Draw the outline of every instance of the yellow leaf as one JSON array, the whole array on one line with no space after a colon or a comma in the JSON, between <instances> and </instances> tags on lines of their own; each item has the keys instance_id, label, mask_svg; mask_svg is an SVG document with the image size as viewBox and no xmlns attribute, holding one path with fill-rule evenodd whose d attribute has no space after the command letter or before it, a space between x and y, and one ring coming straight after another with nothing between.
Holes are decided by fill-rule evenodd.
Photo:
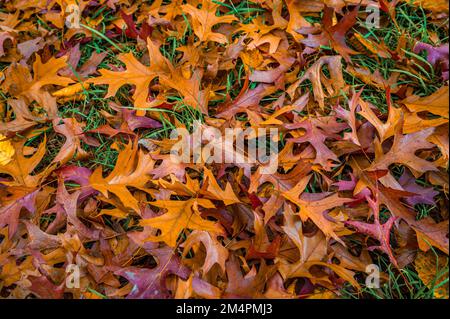
<instances>
[{"instance_id":1,"label":"yellow leaf","mask_svg":"<svg viewBox=\"0 0 450 319\"><path fill-rule=\"evenodd\" d=\"M4 165L8 164L12 159L13 154L14 156L15 151L10 141L5 139L7 138L4 135L0 134L0 165Z\"/></svg>"},{"instance_id":2,"label":"yellow leaf","mask_svg":"<svg viewBox=\"0 0 450 319\"><path fill-rule=\"evenodd\" d=\"M256 69L257 68L262 64L264 59L260 51L255 49L255 50L244 51L240 53L240 56L247 70L250 68Z\"/></svg>"},{"instance_id":3,"label":"yellow leaf","mask_svg":"<svg viewBox=\"0 0 450 319\"><path fill-rule=\"evenodd\" d=\"M230 23L238 19L232 15L216 16L216 12L219 5L210 0L203 0L201 10L190 4L182 5L182 10L186 13L190 15L192 19L192 25L194 32L198 37L201 42L208 41L212 41L220 43L226 43L227 39L225 35L212 31L213 26L220 23Z\"/></svg>"},{"instance_id":4,"label":"yellow leaf","mask_svg":"<svg viewBox=\"0 0 450 319\"><path fill-rule=\"evenodd\" d=\"M94 217L98 217L102 215L106 215L116 217L122 219L126 218L129 214L126 212L125 212L118 208L114 208L112 209L103 209Z\"/></svg>"},{"instance_id":5,"label":"yellow leaf","mask_svg":"<svg viewBox=\"0 0 450 319\"><path fill-rule=\"evenodd\" d=\"M354 37L368 50L372 53L376 54L382 58L391 58L391 56L389 52L384 48L382 44L377 44L376 42L368 40L361 35L357 33L355 33Z\"/></svg>"},{"instance_id":6,"label":"yellow leaf","mask_svg":"<svg viewBox=\"0 0 450 319\"><path fill-rule=\"evenodd\" d=\"M438 298L449 299L449 285L448 280L445 284L443 280L448 279L448 257L439 256L431 251L426 253L418 252L415 262L415 267L418 274L420 278L426 286L430 289L434 289L434 297ZM446 269L446 272L442 273L442 269Z\"/></svg>"},{"instance_id":7,"label":"yellow leaf","mask_svg":"<svg viewBox=\"0 0 450 319\"><path fill-rule=\"evenodd\" d=\"M135 85L135 90L133 96L134 104L136 108L143 108L151 106L147 99L151 81L160 75L166 68L167 61L162 55L159 50L159 46L155 45L151 40L148 40L147 45L151 63L151 66L145 66L137 60L131 52L119 55L119 60L125 64L126 70L119 72L102 69L99 71L101 76L89 80L90 83L96 84L108 84L108 90L105 98L107 98L115 95L119 88L127 84Z\"/></svg>"},{"instance_id":8,"label":"yellow leaf","mask_svg":"<svg viewBox=\"0 0 450 319\"><path fill-rule=\"evenodd\" d=\"M108 177L103 178L102 169L100 165L93 173L89 179L91 186L102 193L108 199L111 193L118 197L124 205L124 206L132 209L139 214L140 210L139 203L127 187L132 187L146 191L145 184L149 181L150 177L147 175L153 168L154 162L149 155L144 153L138 149L137 145L130 142L126 145L124 150L120 152L115 167Z\"/></svg>"},{"instance_id":9,"label":"yellow leaf","mask_svg":"<svg viewBox=\"0 0 450 319\"><path fill-rule=\"evenodd\" d=\"M204 194L210 198L223 201L225 205L231 205L236 203L240 203L240 201L235 194L230 184L227 182L225 186L225 190L222 190L216 180L212 172L205 167L204 173L207 178L208 186Z\"/></svg>"},{"instance_id":10,"label":"yellow leaf","mask_svg":"<svg viewBox=\"0 0 450 319\"><path fill-rule=\"evenodd\" d=\"M421 97L414 95L409 96L404 100L402 102L410 111L415 112L422 112L426 111L443 117L449 119L449 101L448 99L449 89L447 86L443 86L437 91L431 95L426 97Z\"/></svg>"},{"instance_id":11,"label":"yellow leaf","mask_svg":"<svg viewBox=\"0 0 450 319\"><path fill-rule=\"evenodd\" d=\"M335 299L339 297L333 292L331 290L315 289L313 293L306 298L309 299Z\"/></svg>"},{"instance_id":12,"label":"yellow leaf","mask_svg":"<svg viewBox=\"0 0 450 319\"><path fill-rule=\"evenodd\" d=\"M52 93L53 96L58 97L68 97L80 92L84 90L84 89L88 89L90 85L89 86L89 83L80 84L82 83L77 83L64 88Z\"/></svg>"},{"instance_id":13,"label":"yellow leaf","mask_svg":"<svg viewBox=\"0 0 450 319\"><path fill-rule=\"evenodd\" d=\"M449 1L447 0L412 0L412 1L412 5L416 6L420 6L426 9L433 11L437 12L435 13L448 12L449 10ZM410 3L411 1L409 0L406 2Z\"/></svg>"},{"instance_id":14,"label":"yellow leaf","mask_svg":"<svg viewBox=\"0 0 450 319\"><path fill-rule=\"evenodd\" d=\"M163 241L171 247L176 247L179 235L184 229L201 230L213 233L222 233L222 229L219 224L202 218L198 210L198 205L208 208L216 208L211 201L204 199L190 199L185 201L158 200L150 204L152 205L161 208L167 209L167 212L157 217L142 220L140 224L142 226L149 226L160 229L161 234L157 236L150 236L147 240L154 241Z\"/></svg>"}]
</instances>

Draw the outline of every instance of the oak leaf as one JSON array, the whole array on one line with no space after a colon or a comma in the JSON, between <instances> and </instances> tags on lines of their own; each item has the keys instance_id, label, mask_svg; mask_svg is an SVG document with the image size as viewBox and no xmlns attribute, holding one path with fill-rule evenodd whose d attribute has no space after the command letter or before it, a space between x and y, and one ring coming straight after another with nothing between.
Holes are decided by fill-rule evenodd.
<instances>
[{"instance_id":1,"label":"oak leaf","mask_svg":"<svg viewBox=\"0 0 450 319\"><path fill-rule=\"evenodd\" d=\"M224 190L221 189L214 176L212 172L206 168L204 168L204 173L206 178L205 182L204 182L207 186L203 192L204 195L209 198L223 201L225 205L230 205L235 203L239 203L241 202L234 192L230 184L227 182Z\"/></svg>"},{"instance_id":2,"label":"oak leaf","mask_svg":"<svg viewBox=\"0 0 450 319\"><path fill-rule=\"evenodd\" d=\"M229 260L227 261L226 266L228 280L228 284L224 296L231 298L261 298L265 284L276 272L276 267L267 265L263 260L258 271L257 271L254 265L247 274L243 275L239 265L239 262L235 256L231 255Z\"/></svg>"},{"instance_id":3,"label":"oak leaf","mask_svg":"<svg viewBox=\"0 0 450 319\"><path fill-rule=\"evenodd\" d=\"M127 299L169 298L171 295L166 282L169 275L175 275L183 279L188 279L190 272L190 270L181 264L179 258L174 254L172 250L166 247L158 249L153 252L158 261L158 263L156 267L152 269L148 268L140 268L131 266L122 268L120 267L112 267L115 274L122 276L129 280L132 283L133 287L132 291L127 295Z\"/></svg>"},{"instance_id":4,"label":"oak leaf","mask_svg":"<svg viewBox=\"0 0 450 319\"><path fill-rule=\"evenodd\" d=\"M446 265L445 259L441 256L437 255L431 251L427 252L428 253L418 252L418 253L414 263L417 272L420 278L423 282L429 289L433 289L433 294L435 298L440 298L447 299L449 295L449 287L448 283L445 283L445 278L448 278L448 269L446 273L440 274L436 278L436 272L439 272L440 269L445 269Z\"/></svg>"},{"instance_id":5,"label":"oak leaf","mask_svg":"<svg viewBox=\"0 0 450 319\"><path fill-rule=\"evenodd\" d=\"M140 222L140 225L145 226L150 226L158 229L162 232L156 236L150 236L147 240L154 241L162 241L171 247L176 247L180 233L186 229L205 231L215 234L221 234L223 231L219 224L202 218L199 212L199 206L207 208L213 208L215 207L211 201L204 199L191 199L184 201L158 200L151 203L151 205L168 210L161 215L153 218L145 219Z\"/></svg>"},{"instance_id":6,"label":"oak leaf","mask_svg":"<svg viewBox=\"0 0 450 319\"><path fill-rule=\"evenodd\" d=\"M448 12L449 8L449 4L448 0L412 0L412 4L415 6L419 6L424 8L425 9L431 10L438 13L444 12ZM401 0L404 1L406 0Z\"/></svg>"},{"instance_id":7,"label":"oak leaf","mask_svg":"<svg viewBox=\"0 0 450 319\"><path fill-rule=\"evenodd\" d=\"M171 65L169 75L165 75L160 78L160 82L161 84L176 90L183 96L184 102L192 107L200 110L204 114L208 115L209 88L202 90L201 87L201 81L203 76L203 72L199 69L197 69L191 74L189 78L183 77L182 69L178 68L173 68Z\"/></svg>"},{"instance_id":8,"label":"oak leaf","mask_svg":"<svg viewBox=\"0 0 450 319\"><path fill-rule=\"evenodd\" d=\"M187 237L186 241L182 244L184 251L183 255L185 256L193 246L196 246L200 243L202 243L206 250L206 255L202 269L204 274L208 273L216 263L221 268L223 273L225 273L225 263L228 258L229 254L228 250L218 241L216 237L212 235L205 231L201 231L195 230Z\"/></svg>"},{"instance_id":9,"label":"oak leaf","mask_svg":"<svg viewBox=\"0 0 450 319\"><path fill-rule=\"evenodd\" d=\"M417 220L413 211L412 211L402 204L401 198L405 196L405 192L386 187L384 186L374 179L364 171L358 171L359 177L372 191L379 192L380 203L386 205L391 214L404 220L413 228L417 235L419 246L422 250L426 251L430 249L430 245L438 248L448 254L449 249L448 228L448 221L437 223L429 216L421 219L422 220ZM352 166L360 167L362 166L352 159Z\"/></svg>"},{"instance_id":10,"label":"oak leaf","mask_svg":"<svg viewBox=\"0 0 450 319\"><path fill-rule=\"evenodd\" d=\"M423 173L429 171L435 171L438 169L430 162L417 156L416 157L416 152L421 149L429 149L434 147L434 145L426 140L433 132L434 128L429 128L415 133L403 135L401 131L403 124L403 118L397 124L394 139L392 146L388 152L384 154L383 153L380 142L376 142L376 158L368 170L374 171L387 169L393 163L402 164L407 166L416 172Z\"/></svg>"},{"instance_id":11,"label":"oak leaf","mask_svg":"<svg viewBox=\"0 0 450 319\"><path fill-rule=\"evenodd\" d=\"M218 4L210 0L202 0L200 9L190 4L186 4L181 6L182 10L191 16L194 33L198 36L200 42L212 41L220 43L226 43L227 41L226 36L220 33L215 32L211 31L214 26L220 23L230 23L238 19L232 15L218 16L217 17L216 12L219 6Z\"/></svg>"},{"instance_id":12,"label":"oak leaf","mask_svg":"<svg viewBox=\"0 0 450 319\"><path fill-rule=\"evenodd\" d=\"M359 285L353 277L354 273L351 271L341 266L323 261L327 257L326 238L322 232L317 232L313 237L308 237L303 234L302 227L302 223L300 219L290 208L287 208L286 213L286 220L283 228L299 250L300 254L300 259L294 263L290 263L286 260L282 259L279 268L281 275L285 278L303 277L308 278L314 282L317 281L321 281L325 284L330 283L329 278L315 278L313 274L311 274L310 269L313 266L320 266L331 269L333 271L338 275L349 282L355 287L359 287Z\"/></svg>"},{"instance_id":13,"label":"oak leaf","mask_svg":"<svg viewBox=\"0 0 450 319\"><path fill-rule=\"evenodd\" d=\"M13 154L14 156L15 151L10 141L6 139L5 135L0 134L0 166L3 166L7 164L11 161Z\"/></svg>"},{"instance_id":14,"label":"oak leaf","mask_svg":"<svg viewBox=\"0 0 450 319\"><path fill-rule=\"evenodd\" d=\"M376 194L374 199L367 197L366 198L371 209L374 217L374 222L373 224L357 221L348 221L344 223L353 227L359 232L370 236L378 240L380 244L379 246L373 246L368 248L368 250L372 250L377 249L382 251L387 254L391 262L394 266L398 268L398 263L392 251L390 241L390 234L396 218L391 216L384 224L381 224L379 214L379 206L378 195Z\"/></svg>"},{"instance_id":15,"label":"oak leaf","mask_svg":"<svg viewBox=\"0 0 450 319\"><path fill-rule=\"evenodd\" d=\"M352 10L346 14L345 14L343 18L334 25L333 22L334 9L330 7L325 6L322 21L322 26L323 30L319 35L309 34L308 38L301 40L302 43L308 46L315 48L319 47L322 45L328 46L329 45L335 50L348 62L350 62L350 54L356 54L358 53L348 47L345 41L345 37L348 31L355 25L359 10L359 5Z\"/></svg>"},{"instance_id":16,"label":"oak leaf","mask_svg":"<svg viewBox=\"0 0 450 319\"><path fill-rule=\"evenodd\" d=\"M448 101L449 90L448 86L443 86L437 91L429 96L425 97L421 97L414 95L412 95L403 100L402 102L410 111L415 112L429 112L434 114L439 115L447 119L449 118L449 99Z\"/></svg>"},{"instance_id":17,"label":"oak leaf","mask_svg":"<svg viewBox=\"0 0 450 319\"><path fill-rule=\"evenodd\" d=\"M34 188L38 186L42 179L46 177L51 171L51 167L47 167L38 173L32 173L39 164L43 158L46 152L46 138L39 144L39 145L33 155L29 157L24 154L26 150L26 139L19 141L13 142L14 152L10 161L5 165L0 165L0 173L8 175L14 180L10 181L2 181L3 185L14 186L18 186L30 188Z\"/></svg>"},{"instance_id":18,"label":"oak leaf","mask_svg":"<svg viewBox=\"0 0 450 319\"><path fill-rule=\"evenodd\" d=\"M29 102L36 100L42 107L46 106L46 102L50 97L49 93L44 90L45 85L53 85L66 86L74 82L72 79L58 75L58 71L66 66L67 57L56 58L52 58L43 64L40 55L36 55L36 60L33 65L33 74L32 78L28 69L21 65L12 64L5 73L6 75L6 79L2 85L12 94L17 97L24 96Z\"/></svg>"},{"instance_id":19,"label":"oak leaf","mask_svg":"<svg viewBox=\"0 0 450 319\"><path fill-rule=\"evenodd\" d=\"M34 213L36 209L35 204L37 194L37 190L36 190L27 194L20 194L13 196L12 201L4 206L0 208L0 228L2 228L6 225L9 225L8 231L8 235L10 239L15 235L18 227L19 221L20 216L22 208L24 208L31 213Z\"/></svg>"},{"instance_id":20,"label":"oak leaf","mask_svg":"<svg viewBox=\"0 0 450 319\"><path fill-rule=\"evenodd\" d=\"M346 89L342 71L341 56L324 56L318 59L305 73L302 77L288 87L287 91L292 98L298 86L306 80L310 80L312 84L314 98L321 108L321 109L325 109L325 93L323 89L322 84L324 85L329 96L338 95L340 90ZM326 77L322 71L323 65L327 65L329 70L330 78Z\"/></svg>"},{"instance_id":21,"label":"oak leaf","mask_svg":"<svg viewBox=\"0 0 450 319\"><path fill-rule=\"evenodd\" d=\"M54 131L65 136L66 140L60 151L53 160L53 162L58 162L65 163L70 160L76 155L75 159L79 160L87 157L88 153L81 147L81 143L80 139L86 140L83 133L83 124L77 122L74 118L66 119L61 119L56 118L53 122L54 126Z\"/></svg>"},{"instance_id":22,"label":"oak leaf","mask_svg":"<svg viewBox=\"0 0 450 319\"><path fill-rule=\"evenodd\" d=\"M89 83L98 84L108 84L108 91L105 97L106 98L114 96L120 87L127 84L131 84L135 86L135 91L133 95L134 104L137 109L145 108L152 106L148 100L149 88L151 81L167 71L167 60L162 55L159 50L159 47L150 40L147 40L147 47L150 58L150 66L145 66L137 60L131 52L120 55L119 60L125 64L126 70L121 72L117 72L104 69L100 69L101 76L88 80Z\"/></svg>"},{"instance_id":23,"label":"oak leaf","mask_svg":"<svg viewBox=\"0 0 450 319\"><path fill-rule=\"evenodd\" d=\"M314 200L310 200L300 197L300 194L303 193L308 183L311 176L306 176L300 180L298 184L293 188L282 193L282 196L298 206L300 210L299 215L304 223L308 218L312 220L317 227L325 234L327 238L331 237L337 241L343 243L342 240L335 232L338 227L338 223L330 220L332 218L325 216L330 209L344 205L344 204L352 201L351 199L345 198L340 198L336 193L326 197L326 194L313 194L316 195L321 195Z\"/></svg>"},{"instance_id":24,"label":"oak leaf","mask_svg":"<svg viewBox=\"0 0 450 319\"><path fill-rule=\"evenodd\" d=\"M109 197L109 193L116 195L126 207L133 209L138 214L141 210L136 199L131 193L128 187L133 187L139 189L145 190L144 186L148 182L150 178L147 174L151 172L154 166L154 162L149 154L145 154L143 151L139 150L137 144L130 141L119 154L115 167L109 175L105 179L102 175L102 167L100 166L95 170L89 178L90 185L95 189L101 192L105 197Z\"/></svg>"}]
</instances>

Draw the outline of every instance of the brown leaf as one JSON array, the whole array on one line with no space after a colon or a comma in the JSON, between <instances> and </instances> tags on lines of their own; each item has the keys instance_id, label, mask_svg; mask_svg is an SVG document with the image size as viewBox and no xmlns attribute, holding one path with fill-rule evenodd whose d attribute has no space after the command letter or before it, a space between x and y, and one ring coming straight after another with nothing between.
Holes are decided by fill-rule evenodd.
<instances>
[{"instance_id":1,"label":"brown leaf","mask_svg":"<svg viewBox=\"0 0 450 319\"><path fill-rule=\"evenodd\" d=\"M342 69L341 56L325 56L318 59L306 72L302 77L291 85L287 90L287 91L292 98L296 89L301 84L307 79L311 81L313 89L314 98L321 108L321 109L325 109L325 93L323 89L322 84L325 86L329 97L339 94L339 91L345 89L345 83L343 78ZM330 79L323 74L322 69L326 64L330 73Z\"/></svg>"},{"instance_id":2,"label":"brown leaf","mask_svg":"<svg viewBox=\"0 0 450 319\"><path fill-rule=\"evenodd\" d=\"M429 112L434 114L439 115L447 119L449 118L449 99L448 101L449 90L448 86L443 86L436 92L426 97L421 97L412 95L403 100L402 102L410 111L415 112Z\"/></svg>"},{"instance_id":3,"label":"brown leaf","mask_svg":"<svg viewBox=\"0 0 450 319\"><path fill-rule=\"evenodd\" d=\"M95 84L108 84L108 91L105 97L106 98L114 96L120 87L127 84L131 84L135 86L135 91L133 95L134 104L137 109L147 108L151 106L150 102L148 102L149 87L152 80L159 76L167 71L167 61L162 55L159 50L159 47L150 40L147 41L147 46L150 57L150 61L151 65L148 67L143 65L136 59L132 53L128 53L122 54L118 59L125 64L126 70L122 72L117 72L104 69L100 70L101 76L89 80L88 82Z\"/></svg>"},{"instance_id":4,"label":"brown leaf","mask_svg":"<svg viewBox=\"0 0 450 319\"><path fill-rule=\"evenodd\" d=\"M208 273L212 267L216 264L221 268L223 273L225 273L225 263L228 258L229 252L215 237L210 235L207 231L200 231L196 230L191 233L183 244L184 256L186 255L193 246L202 243L206 250L206 257L202 269L204 274Z\"/></svg>"},{"instance_id":5,"label":"brown leaf","mask_svg":"<svg viewBox=\"0 0 450 319\"><path fill-rule=\"evenodd\" d=\"M220 225L217 223L203 219L200 215L199 210L199 206L207 208L215 208L211 201L204 199L190 199L186 201L178 201L160 200L150 203L154 206L168 210L167 212L157 217L143 220L140 224L143 226L149 226L160 229L161 233L157 236L150 236L147 240L156 241L162 241L171 247L176 247L180 233L185 229L197 230L210 232L214 234L221 234L223 231Z\"/></svg>"},{"instance_id":6,"label":"brown leaf","mask_svg":"<svg viewBox=\"0 0 450 319\"><path fill-rule=\"evenodd\" d=\"M215 15L219 5L210 0L202 0L201 5L201 9L196 8L196 7L190 4L186 4L181 6L182 10L191 16L192 20L193 28L194 32L198 37L201 42L208 41L212 41L220 43L226 43L227 41L225 35L212 31L212 27L220 23L229 23L237 19L231 15L219 16Z\"/></svg>"},{"instance_id":7,"label":"brown leaf","mask_svg":"<svg viewBox=\"0 0 450 319\"><path fill-rule=\"evenodd\" d=\"M138 149L137 144L130 141L120 153L113 171L105 179L102 175L102 168L100 165L89 178L90 185L95 189L101 192L104 196L108 198L110 193L118 197L125 206L130 208L139 213L141 211L136 198L131 193L128 187L133 187L139 189L145 190L144 186L149 180L148 174L153 170L154 162L151 158L151 156Z\"/></svg>"}]
</instances>

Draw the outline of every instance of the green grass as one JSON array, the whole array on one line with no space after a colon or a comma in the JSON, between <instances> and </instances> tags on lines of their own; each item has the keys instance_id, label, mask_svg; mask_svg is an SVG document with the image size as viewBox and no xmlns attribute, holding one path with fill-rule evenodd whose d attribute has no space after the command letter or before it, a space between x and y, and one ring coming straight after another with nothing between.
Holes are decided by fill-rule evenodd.
<instances>
[{"instance_id":1,"label":"green grass","mask_svg":"<svg viewBox=\"0 0 450 319\"><path fill-rule=\"evenodd\" d=\"M418 220L420 220L426 217L430 216L431 213L437 208L436 205L418 204L414 207L417 213L416 218Z\"/></svg>"},{"instance_id":2,"label":"green grass","mask_svg":"<svg viewBox=\"0 0 450 319\"><path fill-rule=\"evenodd\" d=\"M225 12L225 15L233 15L237 17L242 23L246 24L251 23L252 20L257 17L259 12L265 12L264 8L259 8L258 5L250 1L243 1L236 5L231 1L224 1L222 2L217 0L213 0L213 2L229 10L229 11Z\"/></svg>"},{"instance_id":3,"label":"green grass","mask_svg":"<svg viewBox=\"0 0 450 319\"><path fill-rule=\"evenodd\" d=\"M340 291L341 296L346 299L430 299L434 299L434 291L444 285L448 285L449 280L448 275L449 270L448 263L448 257L440 256L434 249L433 251L437 260L440 258L445 258L447 262L447 266L441 269L436 267L434 278L429 288L423 283L413 266L410 265L398 271L385 257L378 255L378 261L376 263L389 279L386 281L380 280L380 288L370 288L364 285L360 291L356 291L354 288L347 284ZM438 283L441 279L445 279L442 282ZM359 281L364 283L364 280Z\"/></svg>"},{"instance_id":4,"label":"green grass","mask_svg":"<svg viewBox=\"0 0 450 319\"><path fill-rule=\"evenodd\" d=\"M407 43L407 48L402 51L413 63L412 67L416 73L411 73L401 61L396 61L392 59L376 58L370 56L366 54L356 55L351 57L352 61L361 66L371 71L372 73L378 70L385 79L389 78L394 71L401 74L397 85L408 84L415 88L414 94L425 96L432 94L442 85L442 80L434 72L434 68L427 62L425 51L418 55L412 52L415 43L418 41L436 45L431 40L431 34L433 33L440 39L436 44L448 42L448 31L445 24L437 25L430 22L425 11L420 8L412 7L406 3L397 4L396 11L397 26L392 20L388 25L379 28L360 30L358 29L364 26L364 21L359 21L359 28L354 30L364 37L379 43L383 42L390 50L395 50L398 46L400 37L405 36ZM370 102L374 105L384 114L387 110L385 93L375 88L370 87L347 72L345 72L344 76L347 83L358 90L363 87L365 88L362 94L362 98ZM390 20L385 12L381 12L381 20ZM425 63L425 67L421 65Z\"/></svg>"}]
</instances>

